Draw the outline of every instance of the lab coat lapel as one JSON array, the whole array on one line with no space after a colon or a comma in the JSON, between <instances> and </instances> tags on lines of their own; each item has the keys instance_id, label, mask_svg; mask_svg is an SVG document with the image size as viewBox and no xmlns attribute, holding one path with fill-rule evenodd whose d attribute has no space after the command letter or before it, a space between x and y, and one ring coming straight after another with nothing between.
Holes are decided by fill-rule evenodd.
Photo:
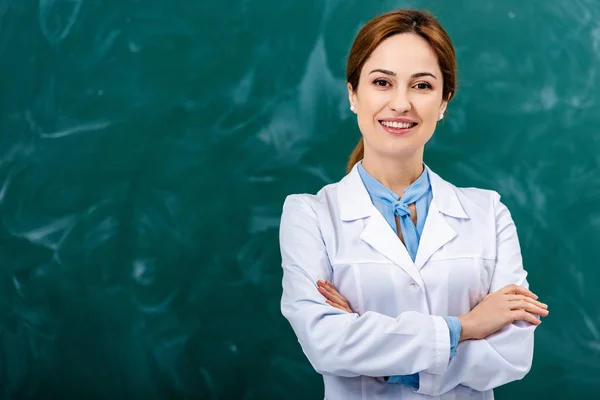
<instances>
[{"instance_id":1,"label":"lab coat lapel","mask_svg":"<svg viewBox=\"0 0 600 400\"><path fill-rule=\"evenodd\" d=\"M365 227L361 235L361 239L402 269L424 290L424 285L423 280L420 274L412 260L408 252L396 234L387 223L385 219L373 205L373 212L366 222Z\"/></svg>"},{"instance_id":2,"label":"lab coat lapel","mask_svg":"<svg viewBox=\"0 0 600 400\"><path fill-rule=\"evenodd\" d=\"M416 268L420 270L431 256L439 249L454 238L457 234L455 230L449 225L444 216L439 211L436 203L432 201L427 216L419 244L415 261Z\"/></svg>"},{"instance_id":3,"label":"lab coat lapel","mask_svg":"<svg viewBox=\"0 0 600 400\"><path fill-rule=\"evenodd\" d=\"M447 218L462 219L469 219L460 202L456 193L454 186L444 180L427 167L432 189L432 199L426 219L416 256L415 263L417 270L421 269L433 254L456 237L457 233L448 222Z\"/></svg>"},{"instance_id":4,"label":"lab coat lapel","mask_svg":"<svg viewBox=\"0 0 600 400\"><path fill-rule=\"evenodd\" d=\"M348 222L360 219L364 220L364 228L360 235L361 239L392 262L401 268L424 290L424 284L422 278L406 249L379 211L375 208L365 187L355 165L351 172L342 179L338 195L338 205L340 212L340 218L344 221Z\"/></svg>"}]
</instances>

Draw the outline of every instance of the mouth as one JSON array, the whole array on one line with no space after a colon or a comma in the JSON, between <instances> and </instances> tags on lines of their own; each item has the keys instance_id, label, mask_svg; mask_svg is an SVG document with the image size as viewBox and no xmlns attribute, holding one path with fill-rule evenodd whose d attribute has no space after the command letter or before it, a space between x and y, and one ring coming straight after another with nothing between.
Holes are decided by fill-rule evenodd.
<instances>
[{"instance_id":1,"label":"mouth","mask_svg":"<svg viewBox=\"0 0 600 400\"><path fill-rule=\"evenodd\" d=\"M411 132L419 124L415 122L392 121L384 120L379 120L379 122L384 129L389 132L395 134L405 134Z\"/></svg>"}]
</instances>

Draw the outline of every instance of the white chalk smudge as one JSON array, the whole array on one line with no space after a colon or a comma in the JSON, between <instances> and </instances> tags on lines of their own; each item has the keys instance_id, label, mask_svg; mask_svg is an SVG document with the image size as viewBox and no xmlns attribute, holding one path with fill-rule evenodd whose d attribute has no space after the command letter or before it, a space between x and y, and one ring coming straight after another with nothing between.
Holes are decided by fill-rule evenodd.
<instances>
[{"instance_id":1,"label":"white chalk smudge","mask_svg":"<svg viewBox=\"0 0 600 400\"><path fill-rule=\"evenodd\" d=\"M600 50L600 25L598 25L592 29L590 33L591 34L592 46L597 55Z\"/></svg>"},{"instance_id":2,"label":"white chalk smudge","mask_svg":"<svg viewBox=\"0 0 600 400\"><path fill-rule=\"evenodd\" d=\"M139 53L137 52L141 51L141 46L138 44L132 41L131 40L128 44L128 49L129 47L130 52L135 53Z\"/></svg>"},{"instance_id":3,"label":"white chalk smudge","mask_svg":"<svg viewBox=\"0 0 600 400\"><path fill-rule=\"evenodd\" d=\"M77 134L88 132L101 130L106 128L112 125L112 121L97 121L83 124L66 129L60 131L47 133L41 133L39 137L50 139L54 139L72 135Z\"/></svg>"},{"instance_id":4,"label":"white chalk smudge","mask_svg":"<svg viewBox=\"0 0 600 400\"><path fill-rule=\"evenodd\" d=\"M209 373L206 368L202 367L200 369L201 374L203 377L210 392L211 398L212 399L217 399L216 391L215 388L214 381Z\"/></svg>"},{"instance_id":5,"label":"white chalk smudge","mask_svg":"<svg viewBox=\"0 0 600 400\"><path fill-rule=\"evenodd\" d=\"M83 0L65 0L61 1L53 0L40 0L39 17L39 21L42 32L49 42L53 45L57 45L63 41L70 33L81 12ZM67 12L60 13L66 9Z\"/></svg>"},{"instance_id":6,"label":"white chalk smudge","mask_svg":"<svg viewBox=\"0 0 600 400\"><path fill-rule=\"evenodd\" d=\"M233 100L235 104L240 105L244 104L248 102L255 77L254 78L255 72L252 68L245 76L244 76L238 84L236 89L233 92Z\"/></svg>"},{"instance_id":7,"label":"white chalk smudge","mask_svg":"<svg viewBox=\"0 0 600 400\"><path fill-rule=\"evenodd\" d=\"M155 268L155 264L154 260L148 259L138 259L133 262L133 266L132 277L140 284L146 286L151 285L155 280L154 272Z\"/></svg>"},{"instance_id":8,"label":"white chalk smudge","mask_svg":"<svg viewBox=\"0 0 600 400\"><path fill-rule=\"evenodd\" d=\"M540 95L540 99L542 106L544 110L549 110L555 107L558 103L558 97L555 90L554 86L546 86L541 90Z\"/></svg>"}]
</instances>

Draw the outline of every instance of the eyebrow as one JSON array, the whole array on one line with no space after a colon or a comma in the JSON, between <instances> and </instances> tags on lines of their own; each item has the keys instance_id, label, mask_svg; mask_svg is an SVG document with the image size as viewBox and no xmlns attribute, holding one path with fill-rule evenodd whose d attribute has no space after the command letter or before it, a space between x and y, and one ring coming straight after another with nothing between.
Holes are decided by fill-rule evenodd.
<instances>
[{"instance_id":1,"label":"eyebrow","mask_svg":"<svg viewBox=\"0 0 600 400\"><path fill-rule=\"evenodd\" d=\"M392 71L383 69L374 69L368 74L371 74L377 72L385 74L391 76L396 76L396 73ZM412 75L411 78L417 78L427 76L434 77L432 78L437 79L436 76L431 73L427 72L420 72Z\"/></svg>"}]
</instances>

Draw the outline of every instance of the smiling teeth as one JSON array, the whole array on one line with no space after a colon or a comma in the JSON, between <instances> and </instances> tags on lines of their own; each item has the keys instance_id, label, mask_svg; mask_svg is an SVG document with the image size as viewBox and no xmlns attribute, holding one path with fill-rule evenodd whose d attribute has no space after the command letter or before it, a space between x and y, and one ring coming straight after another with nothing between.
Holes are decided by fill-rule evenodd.
<instances>
[{"instance_id":1,"label":"smiling teeth","mask_svg":"<svg viewBox=\"0 0 600 400\"><path fill-rule=\"evenodd\" d=\"M393 128L400 129L406 129L411 128L413 124L411 123L403 122L385 121L381 121L382 125Z\"/></svg>"}]
</instances>

